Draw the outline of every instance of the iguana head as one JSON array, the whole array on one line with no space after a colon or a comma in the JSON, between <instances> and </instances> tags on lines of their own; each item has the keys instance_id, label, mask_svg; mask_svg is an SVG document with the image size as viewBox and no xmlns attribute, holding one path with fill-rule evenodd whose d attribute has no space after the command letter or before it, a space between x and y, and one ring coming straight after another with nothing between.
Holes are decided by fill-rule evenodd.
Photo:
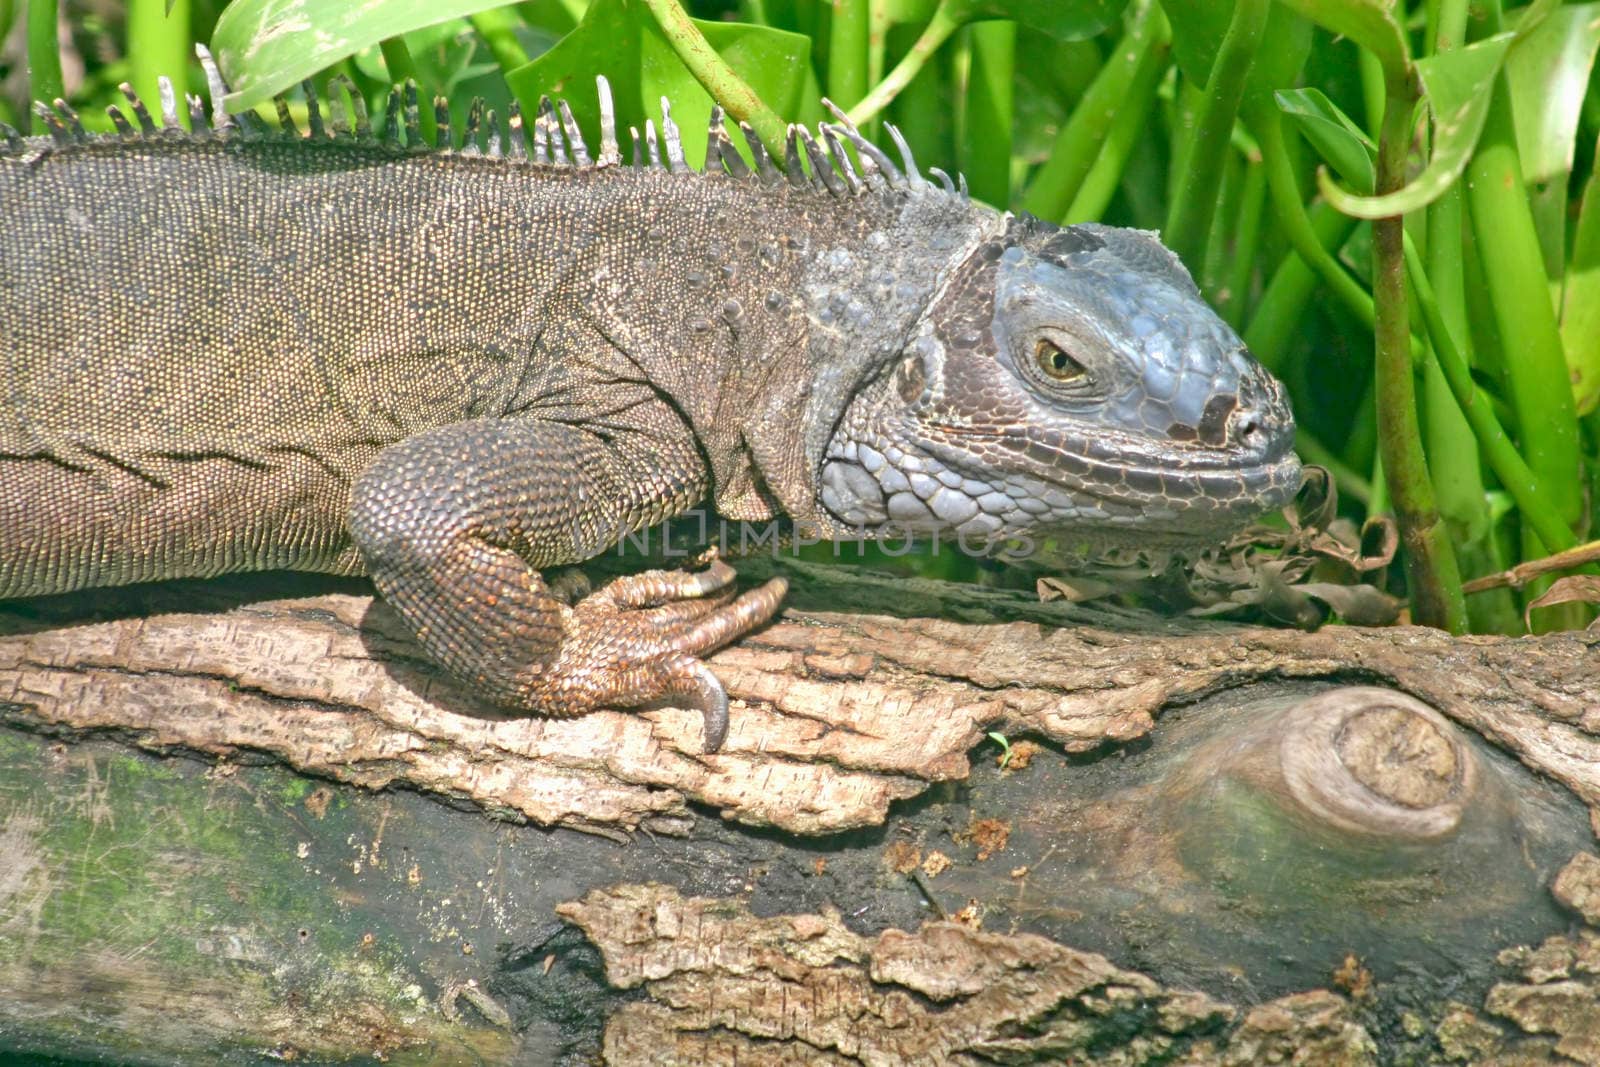
<instances>
[{"instance_id":1,"label":"iguana head","mask_svg":"<svg viewBox=\"0 0 1600 1067\"><path fill-rule=\"evenodd\" d=\"M1093 225L1059 228L1025 216L1010 220L1003 237L982 243L949 275L896 361L847 406L823 458L817 497L827 514L843 525L874 531L949 531L975 539L1046 535L1088 546L1216 542L1292 498L1301 481L1293 449L1293 420L1281 385L1250 356L1240 338L1208 307L1176 257L1147 233Z\"/></svg>"}]
</instances>

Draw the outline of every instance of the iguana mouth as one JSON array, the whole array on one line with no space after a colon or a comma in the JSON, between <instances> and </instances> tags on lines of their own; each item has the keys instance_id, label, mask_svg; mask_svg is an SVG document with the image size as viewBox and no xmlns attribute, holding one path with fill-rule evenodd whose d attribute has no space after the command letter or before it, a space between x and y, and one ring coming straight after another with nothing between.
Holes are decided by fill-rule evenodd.
<instances>
[{"instance_id":1,"label":"iguana mouth","mask_svg":"<svg viewBox=\"0 0 1600 1067\"><path fill-rule=\"evenodd\" d=\"M1171 476L1178 477L1226 474L1251 482L1257 474L1269 477L1282 468L1300 466L1293 454L1293 431L1273 434L1262 448L1242 458L1237 451L1216 448L1171 446L1163 457L1171 462L1152 465L1148 447L1131 440L1121 447L1107 447L1107 442L1117 440L1116 435L1102 429L1097 437L1079 439L1081 449L1064 448L1065 437L1052 441L1040 440L1039 431L1022 428L973 426L939 422L925 424L929 429L939 431L955 439L979 439L997 442L1045 468L1059 468L1064 460L1099 469L1120 471L1143 477Z\"/></svg>"}]
</instances>

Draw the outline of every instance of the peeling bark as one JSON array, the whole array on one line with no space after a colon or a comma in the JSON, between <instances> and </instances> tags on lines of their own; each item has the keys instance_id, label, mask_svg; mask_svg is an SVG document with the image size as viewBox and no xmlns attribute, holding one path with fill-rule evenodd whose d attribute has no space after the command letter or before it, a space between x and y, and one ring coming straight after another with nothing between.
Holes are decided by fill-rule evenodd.
<instances>
[{"instance_id":1,"label":"peeling bark","mask_svg":"<svg viewBox=\"0 0 1600 1067\"><path fill-rule=\"evenodd\" d=\"M1040 937L986 934L952 922L930 922L914 933L892 930L870 939L848 931L837 912L759 919L735 903L682 896L667 886L626 886L596 892L558 909L600 947L612 986L646 988L650 999L624 1005L607 1025L605 1057L617 1066L668 1062L934 1064L983 1059L1069 1058L1122 1045L1134 1045L1145 1059L1213 1046L1207 1036L1233 1020L1234 1010L1199 993L1170 993L1143 975L1121 970L1102 957L1072 950Z\"/></svg>"},{"instance_id":2,"label":"peeling bark","mask_svg":"<svg viewBox=\"0 0 1600 1067\"><path fill-rule=\"evenodd\" d=\"M203 612L170 609L183 595L165 587L121 618L45 626L14 608L0 613L0 714L19 727L125 732L150 749L268 753L297 769L372 788L403 785L463 798L543 824L632 830L704 805L744 824L818 835L882 823L892 803L969 773L968 752L991 730L1042 737L1074 753L1145 737L1163 708L1270 679L1323 679L1384 684L1410 693L1569 787L1588 804L1600 799L1600 633L1565 633L1535 639L1453 638L1430 629L1329 627L1313 634L1129 616L922 581L891 582L795 564L796 602L780 621L711 660L733 698L732 729L722 754L701 755L694 715L672 708L560 720L509 718L475 701L423 661L391 611L368 596L345 593L286 599L251 599L248 579L222 586L233 610L209 611L217 584L197 589ZM102 595L47 605L57 618L80 618ZM885 614L933 608L970 621ZM850 614L816 610L817 603L867 609Z\"/></svg>"},{"instance_id":3,"label":"peeling bark","mask_svg":"<svg viewBox=\"0 0 1600 1067\"><path fill-rule=\"evenodd\" d=\"M1257 798L1235 812L1214 755L1273 701L1302 701L1326 683L1386 685L1409 693L1592 804L1600 795L1600 633L1455 640L1430 630L1331 628L1311 634L1160 619L1034 601L1018 594L790 565L796 591L783 619L712 660L735 700L727 752L702 756L696 716L671 708L560 721L510 718L473 701L426 664L391 614L354 584L269 576L96 593L0 608L0 856L0 1027L60 1052L172 1063L246 1054L331 1060L378 1053L396 1062L940 1063L1058 1061L1208 1064L1388 1062L1397 1052L1449 1062L1600 1063L1600 962L1592 922L1600 870L1581 808L1483 746L1477 848L1494 848L1496 826L1522 828L1506 864L1427 852L1421 865L1346 889L1301 857L1329 852L1290 816L1262 824ZM1397 928L1427 942L1437 976L1418 979L1379 958ZM1456 911L1426 872L1509 867L1523 882L1442 886L1465 896ZM1433 733L1412 731L1403 747L1420 761L1414 790L1433 791L1442 756ZM1351 751L1376 772L1397 756L1376 735ZM1006 770L987 762L991 729L1013 738ZM203 763L130 755L126 741L155 754L200 753ZM1164 955L1186 926L1205 936ZM1109 888L1114 905L1095 913L1089 900ZM1277 959L1279 943L1296 945L1294 968ZM1273 858L1256 885L1250 855ZM1249 827L1238 857L1220 846ZM1237 781L1259 780L1250 757Z\"/></svg>"},{"instance_id":4,"label":"peeling bark","mask_svg":"<svg viewBox=\"0 0 1600 1067\"><path fill-rule=\"evenodd\" d=\"M607 1024L606 1062L618 1065L839 1063L881 1065L999 1062L1205 1063L1224 1064L1312 1063L1336 1067L1375 1064L1376 1046L1343 998L1325 990L1292 995L1251 1009L1236 1027L1239 1011L1198 991L1169 991L1145 976L1119 969L1103 958L1028 935L990 935L953 922L928 923L913 933L892 930L870 939L845 930L837 913L760 919L724 902L687 898L661 886L624 886L591 894L558 910L581 927L601 950L612 985L647 988L650 1000L624 1005Z\"/></svg>"}]
</instances>

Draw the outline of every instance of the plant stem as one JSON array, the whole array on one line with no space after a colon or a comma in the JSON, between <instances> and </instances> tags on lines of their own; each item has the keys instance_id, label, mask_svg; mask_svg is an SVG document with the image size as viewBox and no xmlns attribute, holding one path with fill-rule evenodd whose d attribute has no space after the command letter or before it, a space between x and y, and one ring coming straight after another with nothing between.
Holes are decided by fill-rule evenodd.
<instances>
[{"instance_id":1,"label":"plant stem","mask_svg":"<svg viewBox=\"0 0 1600 1067\"><path fill-rule=\"evenodd\" d=\"M1160 35L1141 57L1122 103L1116 112L1088 171L1083 177L1068 207L1057 218L1066 223L1096 221L1101 218L1116 191L1130 155L1140 136L1147 130L1170 49L1170 35ZM1043 185L1037 178L1029 193L1043 195Z\"/></svg>"},{"instance_id":2,"label":"plant stem","mask_svg":"<svg viewBox=\"0 0 1600 1067\"><path fill-rule=\"evenodd\" d=\"M1245 83L1271 9L1271 0L1235 0L1232 20L1210 72L1195 124L1184 149L1177 188L1163 236L1165 243L1198 273L1204 265L1206 246L1222 180L1224 163L1230 150L1230 136L1244 93Z\"/></svg>"},{"instance_id":3,"label":"plant stem","mask_svg":"<svg viewBox=\"0 0 1600 1067\"><path fill-rule=\"evenodd\" d=\"M868 12L867 62L867 84L877 84L882 78L887 46L887 38L892 21L890 17L889 0L867 0Z\"/></svg>"},{"instance_id":4,"label":"plant stem","mask_svg":"<svg viewBox=\"0 0 1600 1067\"><path fill-rule=\"evenodd\" d=\"M1422 448L1410 351L1409 309L1405 283L1404 222L1402 215L1373 220L1376 366L1376 395L1380 451L1385 475L1405 548L1414 621L1456 633L1465 632L1467 620L1458 567L1448 530L1438 514ZM1379 196L1404 185L1406 158L1412 137L1415 91L1409 82L1389 83L1381 129L1375 186Z\"/></svg>"},{"instance_id":5,"label":"plant stem","mask_svg":"<svg viewBox=\"0 0 1600 1067\"><path fill-rule=\"evenodd\" d=\"M1249 295L1251 278L1256 263L1266 189L1264 168L1257 152L1255 158L1246 157L1243 190L1231 262L1222 290L1217 294L1224 319L1237 329L1242 322Z\"/></svg>"},{"instance_id":6,"label":"plant stem","mask_svg":"<svg viewBox=\"0 0 1600 1067\"><path fill-rule=\"evenodd\" d=\"M1281 374L1289 340L1303 329L1302 315L1319 278L1303 255L1291 249L1275 269L1244 333L1244 339L1252 352L1268 369ZM1324 203L1318 204L1305 223L1312 229L1312 238L1320 248L1337 248L1343 245L1357 225L1359 220L1340 214Z\"/></svg>"},{"instance_id":7,"label":"plant stem","mask_svg":"<svg viewBox=\"0 0 1600 1067\"><path fill-rule=\"evenodd\" d=\"M1013 125L1013 99L1016 23L1005 21L988 21L969 26L971 60L963 109L958 160L974 196L1001 209L1008 207Z\"/></svg>"},{"instance_id":8,"label":"plant stem","mask_svg":"<svg viewBox=\"0 0 1600 1067\"><path fill-rule=\"evenodd\" d=\"M680 59L712 97L725 108L730 118L750 124L770 153L782 159L787 127L780 117L745 83L710 45L676 0L643 0Z\"/></svg>"},{"instance_id":9,"label":"plant stem","mask_svg":"<svg viewBox=\"0 0 1600 1067\"><path fill-rule=\"evenodd\" d=\"M27 38L30 81L30 92L34 100L48 103L64 96L64 83L58 44L58 5L56 0L29 0L27 7ZM41 120L36 116L31 116L33 133L41 134L46 132Z\"/></svg>"},{"instance_id":10,"label":"plant stem","mask_svg":"<svg viewBox=\"0 0 1600 1067\"><path fill-rule=\"evenodd\" d=\"M1582 569L1586 573L1595 573L1595 564L1600 561L1600 541L1594 541L1581 545L1576 545L1546 557L1521 563L1501 573L1490 575L1465 583L1464 590L1470 594L1510 586L1522 586L1557 571Z\"/></svg>"},{"instance_id":11,"label":"plant stem","mask_svg":"<svg viewBox=\"0 0 1600 1067\"><path fill-rule=\"evenodd\" d=\"M1023 208L1045 219L1063 219L1090 172L1117 118L1131 108L1133 87L1154 77L1158 82L1171 37L1170 25L1159 5L1150 2L1136 12L1124 37L1118 42L1056 136L1046 163L1036 173L1023 198ZM1148 104L1135 114L1148 124L1150 113Z\"/></svg>"},{"instance_id":12,"label":"plant stem","mask_svg":"<svg viewBox=\"0 0 1600 1067\"><path fill-rule=\"evenodd\" d=\"M1583 522L1581 461L1575 405L1559 331L1555 324L1537 231L1521 168L1507 77L1503 71L1496 78L1479 146L1465 173L1473 241L1478 254L1501 355L1501 368L1527 462L1542 482L1542 496L1562 518L1569 531ZM1500 0L1470 5L1469 35L1487 36L1503 28ZM1535 534L1527 522L1522 529L1522 557L1539 557L1556 547ZM1567 612L1566 623L1580 625L1579 614Z\"/></svg>"},{"instance_id":13,"label":"plant stem","mask_svg":"<svg viewBox=\"0 0 1600 1067\"><path fill-rule=\"evenodd\" d=\"M867 85L874 85L882 80L887 51L889 34L892 24L890 17L890 0L868 0ZM875 116L860 128L868 138L877 138L882 116Z\"/></svg>"},{"instance_id":14,"label":"plant stem","mask_svg":"<svg viewBox=\"0 0 1600 1067\"><path fill-rule=\"evenodd\" d=\"M407 79L415 79L416 75L415 64L402 37L397 36L384 39L380 43L380 51L384 59L389 79L397 85Z\"/></svg>"},{"instance_id":15,"label":"plant stem","mask_svg":"<svg viewBox=\"0 0 1600 1067\"><path fill-rule=\"evenodd\" d=\"M868 0L832 0L827 69L827 93L834 103L843 108L851 107L865 95L868 83L868 49L869 23Z\"/></svg>"},{"instance_id":16,"label":"plant stem","mask_svg":"<svg viewBox=\"0 0 1600 1067\"><path fill-rule=\"evenodd\" d=\"M1526 468L1487 407L1491 428L1485 427L1485 435L1498 434L1495 446L1481 441L1442 363L1451 359L1464 370L1472 365L1464 263L1462 190L1456 184L1428 206L1426 213L1426 274L1420 269L1423 258L1411 242L1407 244L1406 254L1415 308L1421 309L1433 354L1424 367L1420 387L1424 445L1441 513L1451 530L1459 551L1459 564L1464 576L1500 569L1494 538L1494 521L1485 484L1484 460L1494 448L1505 448L1526 475ZM1425 50L1434 55L1460 48L1465 42L1467 7L1465 0L1437 0L1429 4ZM1522 625L1513 599L1507 590L1468 601L1469 622L1474 632L1519 632ZM1468 405L1475 402L1469 376L1462 397ZM1433 133L1441 121L1436 115Z\"/></svg>"},{"instance_id":17,"label":"plant stem","mask_svg":"<svg viewBox=\"0 0 1600 1067\"><path fill-rule=\"evenodd\" d=\"M909 144L918 146L922 150L952 154L954 150L953 116L946 102L945 79L941 78L940 64L934 64L912 81L894 102L892 109L894 120ZM889 41L889 53L896 55L915 42L918 32L916 27L907 25L892 26Z\"/></svg>"},{"instance_id":18,"label":"plant stem","mask_svg":"<svg viewBox=\"0 0 1600 1067\"><path fill-rule=\"evenodd\" d=\"M1247 104L1247 120L1260 145L1270 194L1280 227L1294 249L1352 313L1370 326L1376 321L1372 299L1356 280L1348 274L1319 242L1306 214L1287 151L1280 112L1269 98Z\"/></svg>"},{"instance_id":19,"label":"plant stem","mask_svg":"<svg viewBox=\"0 0 1600 1067\"><path fill-rule=\"evenodd\" d=\"M1503 73L1497 80L1479 149L1466 170L1467 202L1471 213L1475 239L1484 262L1489 301L1505 353L1517 355L1506 363L1509 392L1528 465L1538 473L1549 502L1570 528L1581 519L1581 466L1574 401L1539 244L1522 177L1508 92ZM1546 542L1546 551L1559 546Z\"/></svg>"},{"instance_id":20,"label":"plant stem","mask_svg":"<svg viewBox=\"0 0 1600 1067\"><path fill-rule=\"evenodd\" d=\"M1434 51L1439 52L1456 49L1465 45L1467 41L1467 27L1469 15L1470 0L1440 0L1437 7L1434 31Z\"/></svg>"},{"instance_id":21,"label":"plant stem","mask_svg":"<svg viewBox=\"0 0 1600 1067\"><path fill-rule=\"evenodd\" d=\"M1581 416L1600 410L1600 333L1600 168L1588 178L1581 197L1570 257L1564 281L1563 310L1560 328L1568 368L1571 376L1576 408Z\"/></svg>"},{"instance_id":22,"label":"plant stem","mask_svg":"<svg viewBox=\"0 0 1600 1067\"><path fill-rule=\"evenodd\" d=\"M1477 385L1444 317L1430 281L1414 248L1407 247L1405 253L1418 306L1430 336L1433 354L1463 416L1467 419L1492 471L1515 501L1524 518L1552 551L1566 550L1578 541L1555 508L1537 472L1524 462L1494 414L1488 395Z\"/></svg>"},{"instance_id":23,"label":"plant stem","mask_svg":"<svg viewBox=\"0 0 1600 1067\"><path fill-rule=\"evenodd\" d=\"M1230 150L1224 155L1221 181L1204 248L1205 259L1194 265L1193 277L1201 291L1214 306L1221 307L1216 293L1225 285L1222 279L1229 266L1225 264L1231 238L1237 227L1244 173L1244 164L1241 154Z\"/></svg>"},{"instance_id":24,"label":"plant stem","mask_svg":"<svg viewBox=\"0 0 1600 1067\"><path fill-rule=\"evenodd\" d=\"M1373 327L1376 321L1373 299L1319 242L1306 214L1283 133L1281 113L1269 97L1257 97L1246 102L1246 120L1260 144L1271 198L1280 227L1294 249L1323 280L1342 303L1366 325ZM1424 361L1423 345L1414 335L1409 346L1413 365L1420 367Z\"/></svg>"},{"instance_id":25,"label":"plant stem","mask_svg":"<svg viewBox=\"0 0 1600 1067\"><path fill-rule=\"evenodd\" d=\"M187 70L193 52L189 31L190 0L129 0L127 7L128 54L131 70L129 80L135 90L153 111L158 108L160 99L158 80L163 75L171 80L179 101L178 113L180 123L188 124L187 108L181 105L187 86Z\"/></svg>"},{"instance_id":26,"label":"plant stem","mask_svg":"<svg viewBox=\"0 0 1600 1067\"><path fill-rule=\"evenodd\" d=\"M919 38L888 75L848 112L849 120L859 126L874 117L910 83L961 23L953 13L958 0L942 0ZM645 0L653 6L663 0Z\"/></svg>"},{"instance_id":27,"label":"plant stem","mask_svg":"<svg viewBox=\"0 0 1600 1067\"><path fill-rule=\"evenodd\" d=\"M1444 371L1438 349L1455 340L1468 341L1461 236L1463 207L1459 188L1452 188L1428 207L1427 275L1419 272L1421 258L1409 240L1406 249L1415 307L1421 308L1434 355L1423 368L1420 404L1424 445L1441 515L1450 527L1464 575L1483 573L1493 567L1489 543L1492 523L1484 481L1482 453L1486 455ZM1514 631L1519 625L1510 595L1503 594L1468 602L1473 631ZM1437 298L1431 291L1425 304L1423 290L1436 282ZM1470 354L1462 353L1457 357L1470 366ZM1441 343L1440 332L1448 333Z\"/></svg>"}]
</instances>

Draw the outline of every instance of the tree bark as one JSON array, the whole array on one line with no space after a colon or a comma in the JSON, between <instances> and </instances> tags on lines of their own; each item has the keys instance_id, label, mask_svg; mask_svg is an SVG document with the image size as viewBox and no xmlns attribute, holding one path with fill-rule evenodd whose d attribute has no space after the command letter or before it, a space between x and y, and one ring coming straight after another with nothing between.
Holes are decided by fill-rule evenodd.
<instances>
[{"instance_id":1,"label":"tree bark","mask_svg":"<svg viewBox=\"0 0 1600 1067\"><path fill-rule=\"evenodd\" d=\"M112 591L5 606L0 619L0 1046L154 1061L374 1055L431 1062L552 1062L602 1053L613 1062L964 1062L1106 1056L1247 1064L1316 1041L1326 1062L1366 1062L1423 1046L1435 1054L1600 1057L1600 1009L1587 961L1600 951L1548 891L1557 870L1593 845L1586 807L1600 801L1600 633L1454 639L1432 630L1331 627L1309 634L1038 603L1020 594L789 563L792 605L778 622L711 659L735 701L726 750L702 755L697 717L673 708L555 720L511 718L475 702L425 662L391 613L359 584L273 575ZM1370 855L1289 802L1290 785L1264 783L1260 762L1283 747L1269 723L1335 685L1377 685L1416 697L1460 726L1485 782L1459 831ZM1427 767L1440 756L1427 724L1370 758ZM1561 900L1586 900L1578 867Z\"/></svg>"}]
</instances>

